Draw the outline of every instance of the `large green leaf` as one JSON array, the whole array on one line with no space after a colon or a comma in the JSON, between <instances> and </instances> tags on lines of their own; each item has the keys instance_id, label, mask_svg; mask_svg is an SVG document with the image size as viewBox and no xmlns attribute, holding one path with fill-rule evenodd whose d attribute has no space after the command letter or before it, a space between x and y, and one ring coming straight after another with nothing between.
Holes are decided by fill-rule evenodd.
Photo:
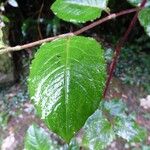
<instances>
[{"instance_id":1,"label":"large green leaf","mask_svg":"<svg viewBox=\"0 0 150 150\"><path fill-rule=\"evenodd\" d=\"M83 23L87 21L93 20L101 16L101 11L106 9L108 0L56 0L52 6L51 8L54 13L60 18L66 21L73 22Z\"/></svg>"},{"instance_id":2,"label":"large green leaf","mask_svg":"<svg viewBox=\"0 0 150 150\"><path fill-rule=\"evenodd\" d=\"M34 59L31 66L29 82L29 91L35 105L38 110L41 114L46 123L50 129L62 137L68 142L75 134L84 124L87 119L97 108L101 99L105 82L105 78L106 74L105 67L104 54L103 50L99 44L94 39L78 36L71 37L58 39L54 41L41 46Z\"/></svg>"},{"instance_id":3,"label":"large green leaf","mask_svg":"<svg viewBox=\"0 0 150 150\"><path fill-rule=\"evenodd\" d=\"M141 24L144 28L147 34L150 36L150 8L146 8L142 10L141 10L139 14L139 17L138 17Z\"/></svg>"},{"instance_id":4,"label":"large green leaf","mask_svg":"<svg viewBox=\"0 0 150 150\"><path fill-rule=\"evenodd\" d=\"M113 125L103 116L101 111L99 110L97 110L87 121L84 127L83 128L83 135L82 146L90 149L91 150L102 150L108 146L115 138L115 133L113 129Z\"/></svg>"},{"instance_id":5,"label":"large green leaf","mask_svg":"<svg viewBox=\"0 0 150 150\"><path fill-rule=\"evenodd\" d=\"M52 142L48 135L44 130L44 129L39 127L36 125L32 125L28 128L27 133L25 139L25 150L54 150L58 149L58 146L55 145L54 142Z\"/></svg>"}]
</instances>

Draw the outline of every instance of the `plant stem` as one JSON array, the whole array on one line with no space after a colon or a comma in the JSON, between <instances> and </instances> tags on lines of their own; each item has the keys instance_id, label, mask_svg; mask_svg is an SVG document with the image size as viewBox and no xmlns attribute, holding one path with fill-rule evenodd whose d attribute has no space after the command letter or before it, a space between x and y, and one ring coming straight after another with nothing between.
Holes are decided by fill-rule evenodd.
<instances>
[{"instance_id":1,"label":"plant stem","mask_svg":"<svg viewBox=\"0 0 150 150\"><path fill-rule=\"evenodd\" d=\"M9 52L18 51L29 48L39 45L43 43L51 41L58 38L71 36L76 35L78 35L90 29L94 28L94 27L103 23L110 20L120 16L135 12L139 10L139 8L134 8L132 9L124 10L118 13L113 13L109 15L108 16L98 20L92 23L91 24L84 27L72 33L68 33L59 35L57 36L51 37L37 41L22 45L20 45L13 47L7 47L0 50L0 54L3 54Z\"/></svg>"},{"instance_id":2,"label":"plant stem","mask_svg":"<svg viewBox=\"0 0 150 150\"><path fill-rule=\"evenodd\" d=\"M129 35L135 24L138 18L138 14L140 10L139 8L134 16L128 28L123 37L124 38L121 38L116 46L113 59L111 64L110 65L109 70L109 74L108 78L106 82L106 85L103 95L104 99L106 95L109 87L110 83L111 80L117 64L118 59L120 55L121 50L127 40ZM145 5L147 1L148 0L142 0L140 7L142 9Z\"/></svg>"}]
</instances>

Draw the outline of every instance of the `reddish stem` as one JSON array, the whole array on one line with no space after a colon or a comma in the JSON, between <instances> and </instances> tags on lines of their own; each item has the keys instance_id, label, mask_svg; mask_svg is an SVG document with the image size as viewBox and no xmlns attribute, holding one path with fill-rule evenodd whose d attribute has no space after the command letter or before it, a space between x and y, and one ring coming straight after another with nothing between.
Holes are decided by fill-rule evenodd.
<instances>
[{"instance_id":1,"label":"reddish stem","mask_svg":"<svg viewBox=\"0 0 150 150\"><path fill-rule=\"evenodd\" d=\"M118 13L116 13L110 14L110 15L96 21L76 31L72 33L68 33L59 35L57 36L51 37L37 41L29 43L23 45L19 45L14 47L10 47L4 48L0 50L0 54L3 54L9 52L18 51L29 48L42 44L42 43L51 41L57 38L65 37L69 36L78 35L90 29L92 29L92 28L105 22L118 17L123 15L135 12L140 9L138 8L134 8L132 9L124 10Z\"/></svg>"},{"instance_id":2,"label":"reddish stem","mask_svg":"<svg viewBox=\"0 0 150 150\"><path fill-rule=\"evenodd\" d=\"M134 16L128 28L123 37L124 38L121 38L116 46L113 59L111 64L110 65L109 70L109 74L108 78L106 82L106 85L103 95L104 99L106 95L109 87L110 83L111 80L117 64L118 59L120 55L121 50L127 40L129 35L135 24L138 18L138 14L140 10L141 9L139 9ZM147 1L148 0L142 0L140 7L141 8L143 8L145 5Z\"/></svg>"}]
</instances>

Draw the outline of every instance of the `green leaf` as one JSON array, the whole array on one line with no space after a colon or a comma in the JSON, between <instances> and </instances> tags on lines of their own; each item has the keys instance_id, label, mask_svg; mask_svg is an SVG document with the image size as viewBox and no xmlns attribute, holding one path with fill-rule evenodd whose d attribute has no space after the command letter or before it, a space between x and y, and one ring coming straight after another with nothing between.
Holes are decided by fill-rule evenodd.
<instances>
[{"instance_id":1,"label":"green leaf","mask_svg":"<svg viewBox=\"0 0 150 150\"><path fill-rule=\"evenodd\" d=\"M140 6L140 5L142 1L140 0L128 0L128 2L135 6ZM145 7L150 7L150 0L147 0Z\"/></svg>"},{"instance_id":2,"label":"green leaf","mask_svg":"<svg viewBox=\"0 0 150 150\"><path fill-rule=\"evenodd\" d=\"M10 21L8 17L3 15L1 15L0 18L2 22L9 23Z\"/></svg>"},{"instance_id":3,"label":"green leaf","mask_svg":"<svg viewBox=\"0 0 150 150\"><path fill-rule=\"evenodd\" d=\"M43 128L41 128L36 125L32 125L28 128L25 140L25 150L54 150L58 149L56 145L52 142L47 133L45 132Z\"/></svg>"},{"instance_id":4,"label":"green leaf","mask_svg":"<svg viewBox=\"0 0 150 150\"><path fill-rule=\"evenodd\" d=\"M128 0L128 2L136 6L139 6L141 2L141 0Z\"/></svg>"},{"instance_id":5,"label":"green leaf","mask_svg":"<svg viewBox=\"0 0 150 150\"><path fill-rule=\"evenodd\" d=\"M73 137L69 144L66 150L80 150L80 147L76 139L74 138Z\"/></svg>"},{"instance_id":6,"label":"green leaf","mask_svg":"<svg viewBox=\"0 0 150 150\"><path fill-rule=\"evenodd\" d=\"M144 9L139 12L139 16L138 17L141 24L144 28L147 34L150 36L150 8L146 8Z\"/></svg>"},{"instance_id":7,"label":"green leaf","mask_svg":"<svg viewBox=\"0 0 150 150\"><path fill-rule=\"evenodd\" d=\"M114 100L116 99L109 101L105 101L102 105L101 108L104 110L102 111L107 111L107 114L108 112L110 116L109 116L113 121L114 130L116 134L117 135L122 138L128 141L140 142L143 141L146 136L146 134L145 130L138 125L132 115L127 115L126 112L127 108L125 104L122 100ZM102 107L103 106L103 109Z\"/></svg>"},{"instance_id":8,"label":"green leaf","mask_svg":"<svg viewBox=\"0 0 150 150\"><path fill-rule=\"evenodd\" d=\"M101 111L99 110L97 110L87 121L84 127L83 128L83 138L82 142L83 146L88 148L92 150L102 150L108 146L115 138L115 132L113 131L113 127L109 121L103 116Z\"/></svg>"},{"instance_id":9,"label":"green leaf","mask_svg":"<svg viewBox=\"0 0 150 150\"><path fill-rule=\"evenodd\" d=\"M120 100L110 100L112 101L107 101L101 102L100 109L102 110L97 110L86 122L83 128L83 139L81 143L79 144L83 147L88 148L91 150L99 150L104 149L118 136L128 141L133 142L139 142L143 141L146 137L146 131L137 124L131 115L126 115L125 110L127 110L125 106L127 106Z\"/></svg>"},{"instance_id":10,"label":"green leaf","mask_svg":"<svg viewBox=\"0 0 150 150\"><path fill-rule=\"evenodd\" d=\"M88 117L97 109L102 96L105 80L106 73L105 69L106 66L104 58L104 54L103 50L99 44L94 39L78 36L71 37L58 39L54 41L41 46L34 59L31 66L29 82L29 89L30 95L34 102L36 107L47 125L51 130L61 136L64 140L68 142L84 124Z\"/></svg>"},{"instance_id":11,"label":"green leaf","mask_svg":"<svg viewBox=\"0 0 150 150\"><path fill-rule=\"evenodd\" d=\"M150 146L144 145L142 145L142 150L150 150Z\"/></svg>"},{"instance_id":12,"label":"green leaf","mask_svg":"<svg viewBox=\"0 0 150 150\"><path fill-rule=\"evenodd\" d=\"M126 106L121 100L117 100L116 99L109 101L105 101L102 105L104 110L109 112L110 115L114 116L118 116L122 115L122 114L125 110L125 106Z\"/></svg>"},{"instance_id":13,"label":"green leaf","mask_svg":"<svg viewBox=\"0 0 150 150\"><path fill-rule=\"evenodd\" d=\"M62 19L66 21L77 23L84 23L84 22L93 20L100 17L101 15L102 10L105 10L107 8L107 4L108 0L56 0L52 6L51 8L55 15Z\"/></svg>"},{"instance_id":14,"label":"green leaf","mask_svg":"<svg viewBox=\"0 0 150 150\"><path fill-rule=\"evenodd\" d=\"M117 135L122 138L128 141L129 143L129 141L140 142L144 140L146 135L145 134L145 130L140 127L134 120L129 117L131 116L125 116L123 117L122 115L122 118L118 117L117 119L116 117L115 123L116 121L115 126L115 130Z\"/></svg>"}]
</instances>

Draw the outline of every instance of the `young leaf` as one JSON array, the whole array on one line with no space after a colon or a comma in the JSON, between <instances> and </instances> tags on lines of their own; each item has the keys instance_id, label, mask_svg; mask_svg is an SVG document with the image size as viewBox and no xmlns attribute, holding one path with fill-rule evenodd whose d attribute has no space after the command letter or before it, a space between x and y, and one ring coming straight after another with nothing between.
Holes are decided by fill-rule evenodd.
<instances>
[{"instance_id":1,"label":"young leaf","mask_svg":"<svg viewBox=\"0 0 150 150\"><path fill-rule=\"evenodd\" d=\"M73 136L84 124L87 119L97 108L101 99L105 82L106 71L105 70L104 52L100 45L94 39L78 36L72 36L74 37L62 38L46 44L41 47L37 53L32 63L30 72L29 85L29 91L35 105L38 110L41 114L46 123L50 129L54 132L63 137L65 141L69 142Z\"/></svg>"},{"instance_id":2,"label":"young leaf","mask_svg":"<svg viewBox=\"0 0 150 150\"><path fill-rule=\"evenodd\" d=\"M115 132L113 131L113 127L109 121L103 116L101 111L99 110L98 110L90 117L89 118L83 128L83 136L82 145L85 147L89 148L91 150L102 150L108 146L115 138Z\"/></svg>"},{"instance_id":3,"label":"young leaf","mask_svg":"<svg viewBox=\"0 0 150 150\"><path fill-rule=\"evenodd\" d=\"M150 36L150 8L146 8L144 9L139 12L139 16L138 17L141 24L144 28L147 34Z\"/></svg>"},{"instance_id":4,"label":"young leaf","mask_svg":"<svg viewBox=\"0 0 150 150\"><path fill-rule=\"evenodd\" d=\"M32 125L28 128L25 140L25 150L56 150L56 146L51 140L48 136L48 135L44 130L44 129L39 127L36 125Z\"/></svg>"},{"instance_id":5,"label":"young leaf","mask_svg":"<svg viewBox=\"0 0 150 150\"><path fill-rule=\"evenodd\" d=\"M100 17L101 15L102 10L104 10L106 9L108 0L56 0L52 6L51 8L55 15L62 19L66 21L77 23L84 23L84 22L93 20Z\"/></svg>"}]
</instances>

